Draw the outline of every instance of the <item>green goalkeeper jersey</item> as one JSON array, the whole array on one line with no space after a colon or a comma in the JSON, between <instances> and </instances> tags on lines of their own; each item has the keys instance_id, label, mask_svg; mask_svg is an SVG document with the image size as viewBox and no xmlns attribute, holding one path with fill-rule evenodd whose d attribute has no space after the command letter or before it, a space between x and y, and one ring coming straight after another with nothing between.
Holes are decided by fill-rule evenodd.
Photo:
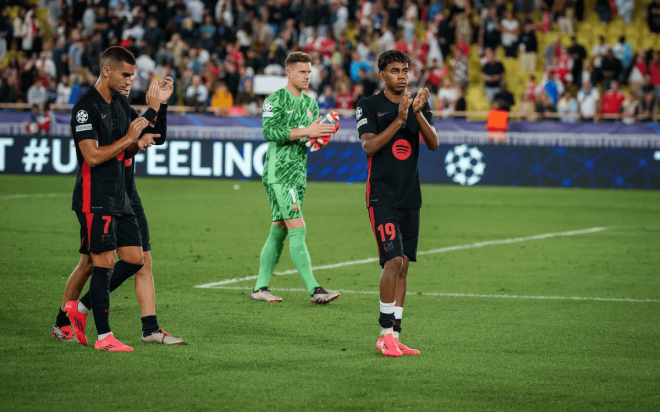
<instances>
[{"instance_id":1,"label":"green goalkeeper jersey","mask_svg":"<svg viewBox=\"0 0 660 412\"><path fill-rule=\"evenodd\" d=\"M269 142L262 180L264 184L280 184L289 187L306 186L307 162L307 148L304 140L290 141L290 129L308 127L319 115L318 103L310 97L304 94L300 97L295 96L284 87L269 95L264 102L262 117L264 138Z\"/></svg>"}]
</instances>

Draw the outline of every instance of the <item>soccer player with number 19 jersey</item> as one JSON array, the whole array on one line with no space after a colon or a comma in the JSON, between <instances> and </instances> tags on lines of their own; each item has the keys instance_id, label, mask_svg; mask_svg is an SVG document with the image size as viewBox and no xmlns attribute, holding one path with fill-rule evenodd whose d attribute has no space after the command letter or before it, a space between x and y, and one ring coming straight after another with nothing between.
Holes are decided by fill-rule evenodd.
<instances>
[{"instance_id":1,"label":"soccer player with number 19 jersey","mask_svg":"<svg viewBox=\"0 0 660 412\"><path fill-rule=\"evenodd\" d=\"M370 221L377 243L380 263L383 268L380 283L380 313L379 320L381 331L376 347L385 356L419 355L418 350L408 348L399 341L409 262L416 261L421 201L421 194L418 169L419 141L420 134L429 150L436 150L440 144L434 127L430 107L428 103L429 92L426 88L418 92L414 99L406 92L410 59L405 53L395 50L390 50L381 54L378 60L379 76L385 84L384 92L360 100L356 109L357 127L363 150L368 157L368 170L366 198Z\"/></svg>"}]
</instances>

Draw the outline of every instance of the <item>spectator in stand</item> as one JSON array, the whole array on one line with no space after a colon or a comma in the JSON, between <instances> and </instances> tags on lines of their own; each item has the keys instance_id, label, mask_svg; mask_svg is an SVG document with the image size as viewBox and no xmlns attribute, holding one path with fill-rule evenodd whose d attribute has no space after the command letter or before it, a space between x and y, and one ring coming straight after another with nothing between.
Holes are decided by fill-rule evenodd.
<instances>
[{"instance_id":1,"label":"spectator in stand","mask_svg":"<svg viewBox=\"0 0 660 412\"><path fill-rule=\"evenodd\" d=\"M656 97L656 105L660 99L660 51L656 51L653 60L649 64L649 72L651 76L651 82L654 88L655 93Z\"/></svg>"},{"instance_id":2,"label":"spectator in stand","mask_svg":"<svg viewBox=\"0 0 660 412\"><path fill-rule=\"evenodd\" d=\"M362 68L358 71L360 79L359 82L363 86L364 90L364 97L368 97L374 94L374 92L378 87L378 83L371 79L368 74L366 70Z\"/></svg>"},{"instance_id":3,"label":"spectator in stand","mask_svg":"<svg viewBox=\"0 0 660 412\"><path fill-rule=\"evenodd\" d=\"M576 36L571 36L571 45L568 49L568 53L572 61L571 75L573 84L578 85L582 85L582 79L583 63L587 56L586 50L582 45L577 42Z\"/></svg>"},{"instance_id":4,"label":"spectator in stand","mask_svg":"<svg viewBox=\"0 0 660 412\"><path fill-rule=\"evenodd\" d=\"M610 49L610 46L606 42L605 36L600 36L599 43L595 44L591 52L592 57L594 62L594 66L597 71L600 71L602 64L602 59L607 53Z\"/></svg>"},{"instance_id":5,"label":"spectator in stand","mask_svg":"<svg viewBox=\"0 0 660 412\"><path fill-rule=\"evenodd\" d=\"M336 108L336 104L333 95L332 87L330 85L326 85L323 90L323 94L318 98L319 109L332 109Z\"/></svg>"},{"instance_id":6,"label":"spectator in stand","mask_svg":"<svg viewBox=\"0 0 660 412\"><path fill-rule=\"evenodd\" d=\"M572 81L572 76L569 77L568 76L571 72L571 60L569 56L566 48L562 46L561 49L560 56L555 59L555 62L551 70L555 75L558 80L563 83L567 81L567 76L568 80Z\"/></svg>"},{"instance_id":7,"label":"spectator in stand","mask_svg":"<svg viewBox=\"0 0 660 412\"><path fill-rule=\"evenodd\" d=\"M631 90L635 95L640 87L646 82L646 78L649 73L648 68L646 62L646 51L641 50L637 53L628 81Z\"/></svg>"},{"instance_id":8,"label":"spectator in stand","mask_svg":"<svg viewBox=\"0 0 660 412\"><path fill-rule=\"evenodd\" d=\"M556 105L558 101L560 95L562 95L564 91L564 86L562 82L556 79L555 72L549 71L545 73L544 78L538 87L537 86L536 94L539 95L544 92L551 102Z\"/></svg>"},{"instance_id":9,"label":"spectator in stand","mask_svg":"<svg viewBox=\"0 0 660 412\"><path fill-rule=\"evenodd\" d=\"M496 105L500 110L509 111L515 104L515 99L512 93L508 91L506 82L503 81L501 84L501 90L495 95L493 105L493 109Z\"/></svg>"},{"instance_id":10,"label":"spectator in stand","mask_svg":"<svg viewBox=\"0 0 660 412\"><path fill-rule=\"evenodd\" d=\"M455 48L454 52L454 56L450 62L450 65L453 71L453 81L461 90L465 90L467 87L469 82L468 71L468 57L459 50Z\"/></svg>"},{"instance_id":11,"label":"spectator in stand","mask_svg":"<svg viewBox=\"0 0 660 412\"><path fill-rule=\"evenodd\" d=\"M460 95L460 91L453 83L450 78L446 77L443 82L443 86L437 94L437 103L434 107L435 110L439 110L443 112L443 117L450 116L456 109L456 104L459 99Z\"/></svg>"},{"instance_id":12,"label":"spectator in stand","mask_svg":"<svg viewBox=\"0 0 660 412\"><path fill-rule=\"evenodd\" d=\"M195 109L199 111L207 105L208 93L207 87L203 84L199 75L195 75L192 79L192 83L187 89L184 97L184 101L186 105L195 107Z\"/></svg>"},{"instance_id":13,"label":"spectator in stand","mask_svg":"<svg viewBox=\"0 0 660 412\"><path fill-rule=\"evenodd\" d=\"M470 53L470 45L465 41L465 37L463 35L459 34L456 38L456 44L454 47L454 49L459 51L462 55L469 57ZM449 56L443 54L444 58L445 57Z\"/></svg>"},{"instance_id":14,"label":"spectator in stand","mask_svg":"<svg viewBox=\"0 0 660 412\"><path fill-rule=\"evenodd\" d=\"M485 60L486 62L482 70L482 76L485 82L484 89L486 98L490 104L492 103L496 94L500 91L500 86L501 82L504 78L504 68L501 62L497 60L495 55L492 49L486 47L485 54ZM494 13L495 9L493 6L490 10Z\"/></svg>"},{"instance_id":15,"label":"spectator in stand","mask_svg":"<svg viewBox=\"0 0 660 412\"><path fill-rule=\"evenodd\" d=\"M431 93L437 93L443 81L448 72L446 68L441 67L440 62L436 59L434 59L431 66L425 73L420 80L420 88L428 87Z\"/></svg>"},{"instance_id":16,"label":"spectator in stand","mask_svg":"<svg viewBox=\"0 0 660 412\"><path fill-rule=\"evenodd\" d=\"M403 8L404 12L403 19L403 29L405 41L407 44L411 44L413 41L413 37L415 34L416 23L419 18L419 13L417 5L411 0L404 0Z\"/></svg>"},{"instance_id":17,"label":"spectator in stand","mask_svg":"<svg viewBox=\"0 0 660 412\"><path fill-rule=\"evenodd\" d=\"M358 83L361 79L359 72L361 70L365 70L368 74L371 70L371 65L367 61L363 61L360 57L360 55L356 52L351 53L350 73L351 81Z\"/></svg>"},{"instance_id":18,"label":"spectator in stand","mask_svg":"<svg viewBox=\"0 0 660 412\"><path fill-rule=\"evenodd\" d=\"M553 6L554 14L555 20L556 18L558 28L561 33L567 33L572 35L574 33L573 22L573 18L575 14L575 9L572 0L556 0Z\"/></svg>"},{"instance_id":19,"label":"spectator in stand","mask_svg":"<svg viewBox=\"0 0 660 412\"><path fill-rule=\"evenodd\" d=\"M630 43L626 41L625 37L621 36L618 43L615 44L612 49L613 54L621 63L623 69L620 76L618 80L622 82L626 81L632 67L633 63L633 49Z\"/></svg>"},{"instance_id":20,"label":"spectator in stand","mask_svg":"<svg viewBox=\"0 0 660 412\"><path fill-rule=\"evenodd\" d=\"M520 38L520 44L521 54L520 58L522 71L526 73L534 73L536 70L536 62L538 50L538 45L535 32L534 32L536 25L531 19L525 20L524 31Z\"/></svg>"},{"instance_id":21,"label":"spectator in stand","mask_svg":"<svg viewBox=\"0 0 660 412\"><path fill-rule=\"evenodd\" d=\"M620 115L625 97L618 87L618 81L611 81L610 85L610 89L604 92L601 103L601 115L607 115L602 118L609 119L620 119Z\"/></svg>"},{"instance_id":22,"label":"spectator in stand","mask_svg":"<svg viewBox=\"0 0 660 412\"><path fill-rule=\"evenodd\" d=\"M651 81L651 76L646 76L646 81L644 85L639 89L638 93L640 96L640 120L647 121L653 120L653 115L657 106L653 83Z\"/></svg>"},{"instance_id":23,"label":"spectator in stand","mask_svg":"<svg viewBox=\"0 0 660 412\"><path fill-rule=\"evenodd\" d=\"M46 89L43 85L40 79L35 77L33 85L29 87L27 94L27 103L34 105L41 105L46 102L48 97L47 94Z\"/></svg>"},{"instance_id":24,"label":"spectator in stand","mask_svg":"<svg viewBox=\"0 0 660 412\"><path fill-rule=\"evenodd\" d=\"M216 86L215 92L212 97L210 106L215 109L220 109L219 112L222 113L222 109L226 110L233 105L233 97L231 93L228 89L227 84L223 81L219 81Z\"/></svg>"},{"instance_id":25,"label":"spectator in stand","mask_svg":"<svg viewBox=\"0 0 660 412\"><path fill-rule=\"evenodd\" d=\"M2 95L0 95L0 102L5 103L12 103L16 102L19 96L18 89L16 85L16 77L12 75L6 78L6 87L4 90Z\"/></svg>"},{"instance_id":26,"label":"spectator in stand","mask_svg":"<svg viewBox=\"0 0 660 412\"><path fill-rule=\"evenodd\" d=\"M556 119L554 115L557 111L555 104L553 103L545 92L544 90L537 96L536 111L541 118Z\"/></svg>"},{"instance_id":27,"label":"spectator in stand","mask_svg":"<svg viewBox=\"0 0 660 412\"><path fill-rule=\"evenodd\" d=\"M582 85L587 81L592 84L596 84L599 77L597 73L593 68L593 64L590 60L584 61L583 70L581 76L580 76ZM577 80L576 83L577 85Z\"/></svg>"},{"instance_id":28,"label":"spectator in stand","mask_svg":"<svg viewBox=\"0 0 660 412\"><path fill-rule=\"evenodd\" d=\"M626 99L623 104L622 115L622 122L626 124L631 124L635 122L639 118L641 114L641 101L633 97L631 93L626 93L625 95Z\"/></svg>"},{"instance_id":29,"label":"spectator in stand","mask_svg":"<svg viewBox=\"0 0 660 412\"><path fill-rule=\"evenodd\" d=\"M496 50L501 43L501 28L497 14L497 9L495 6L491 6L488 13L481 21L479 35L479 49L484 51L488 49Z\"/></svg>"},{"instance_id":30,"label":"spectator in stand","mask_svg":"<svg viewBox=\"0 0 660 412\"><path fill-rule=\"evenodd\" d=\"M11 103L8 101L6 101L6 99L8 92L9 87L7 83L4 78L0 75L0 103Z\"/></svg>"},{"instance_id":31,"label":"spectator in stand","mask_svg":"<svg viewBox=\"0 0 660 412\"><path fill-rule=\"evenodd\" d=\"M660 33L660 0L654 0L647 8L646 14L647 16L647 21L649 29L652 33Z\"/></svg>"},{"instance_id":32,"label":"spectator in stand","mask_svg":"<svg viewBox=\"0 0 660 412\"><path fill-rule=\"evenodd\" d=\"M57 95L56 104L68 104L72 88L69 85L69 80L67 76L62 76L57 86Z\"/></svg>"},{"instance_id":33,"label":"spectator in stand","mask_svg":"<svg viewBox=\"0 0 660 412\"><path fill-rule=\"evenodd\" d=\"M507 9L504 13L504 17L500 23L502 31L501 39L505 52L506 57L516 58L517 56L519 29L519 23L513 16L512 12Z\"/></svg>"},{"instance_id":34,"label":"spectator in stand","mask_svg":"<svg viewBox=\"0 0 660 412\"><path fill-rule=\"evenodd\" d=\"M530 75L529 80L525 87L525 90L523 94L524 96L528 96L530 101L531 101L536 104L536 90L538 86L537 82L536 84L536 79L534 75Z\"/></svg>"},{"instance_id":35,"label":"spectator in stand","mask_svg":"<svg viewBox=\"0 0 660 412\"><path fill-rule=\"evenodd\" d=\"M561 116L560 121L565 122L570 122L572 123L577 121L579 114L579 106L577 100L571 95L570 91L566 90L562 95L558 102L557 107L557 113Z\"/></svg>"},{"instance_id":36,"label":"spectator in stand","mask_svg":"<svg viewBox=\"0 0 660 412\"><path fill-rule=\"evenodd\" d=\"M252 115L258 114L261 109L263 104L263 100L259 96L254 93L253 88L253 83L252 78L246 78L243 84L243 90L238 93L236 100L236 104L244 108L247 114Z\"/></svg>"},{"instance_id":37,"label":"spectator in stand","mask_svg":"<svg viewBox=\"0 0 660 412\"><path fill-rule=\"evenodd\" d=\"M355 84L351 94L352 104L353 107L357 107L357 103L364 97L364 88L361 84L357 83L359 84Z\"/></svg>"},{"instance_id":38,"label":"spectator in stand","mask_svg":"<svg viewBox=\"0 0 660 412\"><path fill-rule=\"evenodd\" d=\"M48 104L52 104L56 103L58 95L57 88L57 81L54 77L49 80L49 86L46 90L46 101Z\"/></svg>"},{"instance_id":39,"label":"spectator in stand","mask_svg":"<svg viewBox=\"0 0 660 412\"><path fill-rule=\"evenodd\" d=\"M618 10L618 14L622 19L625 24L631 24L633 11L635 7L635 0L616 0L616 5Z\"/></svg>"},{"instance_id":40,"label":"spectator in stand","mask_svg":"<svg viewBox=\"0 0 660 412\"><path fill-rule=\"evenodd\" d=\"M339 85L339 92L336 97L336 109L348 110L353 109L353 97L350 91L349 87L349 83L344 82Z\"/></svg>"},{"instance_id":41,"label":"spectator in stand","mask_svg":"<svg viewBox=\"0 0 660 412\"><path fill-rule=\"evenodd\" d=\"M561 42L559 37L557 37L556 41L547 45L544 50L545 70L549 70L553 67L555 63L555 59L559 56L561 47Z\"/></svg>"},{"instance_id":42,"label":"spectator in stand","mask_svg":"<svg viewBox=\"0 0 660 412\"><path fill-rule=\"evenodd\" d=\"M609 23L611 15L609 0L596 0L596 8L600 21L604 23Z\"/></svg>"},{"instance_id":43,"label":"spectator in stand","mask_svg":"<svg viewBox=\"0 0 660 412\"><path fill-rule=\"evenodd\" d=\"M582 88L578 93L577 99L580 107L580 114L583 119L590 120L594 120L597 114L598 110L598 104L600 99L600 95L597 89L592 86L591 82L585 81Z\"/></svg>"},{"instance_id":44,"label":"spectator in stand","mask_svg":"<svg viewBox=\"0 0 660 412\"><path fill-rule=\"evenodd\" d=\"M612 50L610 49L605 56L602 61L601 70L602 74L603 88L604 91L609 90L611 82L619 79L623 71L623 67L621 61L614 56Z\"/></svg>"},{"instance_id":45,"label":"spectator in stand","mask_svg":"<svg viewBox=\"0 0 660 412\"><path fill-rule=\"evenodd\" d=\"M518 111L522 113L522 118L528 121L535 121L537 117L535 111L536 107L535 106L535 102L531 100L527 94L523 94L521 97L521 101L520 106Z\"/></svg>"},{"instance_id":46,"label":"spectator in stand","mask_svg":"<svg viewBox=\"0 0 660 412\"><path fill-rule=\"evenodd\" d=\"M38 104L32 104L32 108L27 120L24 128L27 134L37 135L41 131L40 127L39 122L41 116L41 112Z\"/></svg>"},{"instance_id":47,"label":"spectator in stand","mask_svg":"<svg viewBox=\"0 0 660 412\"><path fill-rule=\"evenodd\" d=\"M430 49L429 54L431 54L428 58L429 63L435 58L444 61L444 58L450 54L450 46L455 42L455 29L453 24L441 13L436 15L435 20L430 24L425 36L425 42L429 45Z\"/></svg>"}]
</instances>

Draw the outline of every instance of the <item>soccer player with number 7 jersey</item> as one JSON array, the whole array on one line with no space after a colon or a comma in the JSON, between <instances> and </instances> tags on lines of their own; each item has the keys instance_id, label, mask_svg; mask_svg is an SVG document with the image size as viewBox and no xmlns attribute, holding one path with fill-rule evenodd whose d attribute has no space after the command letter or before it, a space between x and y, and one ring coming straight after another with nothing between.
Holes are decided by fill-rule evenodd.
<instances>
[{"instance_id":1,"label":"soccer player with number 7 jersey","mask_svg":"<svg viewBox=\"0 0 660 412\"><path fill-rule=\"evenodd\" d=\"M262 115L264 138L269 141L262 181L269 200L272 217L269 236L261 252L259 275L250 299L271 302L281 302L282 299L271 294L268 288L269 281L281 254L285 237L289 236L291 257L309 292L313 304L326 304L338 298L340 293L324 290L313 277L311 261L305 242L306 230L302 209L306 187L307 159L307 141L323 138L325 144L335 129L334 124L320 123L318 104L315 100L301 92L308 87L311 70L311 56L301 52L294 52L288 56L285 63L288 80L287 86L269 95L264 102Z\"/></svg>"},{"instance_id":2,"label":"soccer player with number 7 jersey","mask_svg":"<svg viewBox=\"0 0 660 412\"><path fill-rule=\"evenodd\" d=\"M439 145L438 135L433 125L431 109L428 103L429 91L425 88L419 91L413 99L407 92L409 57L401 51L390 50L381 54L378 60L379 76L385 84L384 92L360 100L356 109L357 127L363 150L368 158L368 170L366 198L370 221L377 243L380 263L383 269L380 281L380 310L379 323L382 331L375 347L385 356L419 355L420 351L406 347L399 340L409 265L410 261L416 261L421 203L421 193L418 169L419 141L420 134L429 150L436 150Z\"/></svg>"}]
</instances>

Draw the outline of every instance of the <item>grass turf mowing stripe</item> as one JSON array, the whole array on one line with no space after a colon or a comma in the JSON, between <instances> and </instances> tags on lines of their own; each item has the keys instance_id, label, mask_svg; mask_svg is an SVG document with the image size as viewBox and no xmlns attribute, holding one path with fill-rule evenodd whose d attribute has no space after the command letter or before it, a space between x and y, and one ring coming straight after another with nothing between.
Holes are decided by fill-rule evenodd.
<instances>
[{"instance_id":1,"label":"grass turf mowing stripe","mask_svg":"<svg viewBox=\"0 0 660 412\"><path fill-rule=\"evenodd\" d=\"M30 198L45 198L66 197L70 197L72 193L47 193L43 194L16 194L0 196L0 200L10 200Z\"/></svg>"},{"instance_id":2,"label":"grass turf mowing stripe","mask_svg":"<svg viewBox=\"0 0 660 412\"><path fill-rule=\"evenodd\" d=\"M585 301L625 302L636 303L660 303L660 300L648 299L620 298L583 297L571 296L572 297L556 296L537 296L515 295L488 295L482 294L460 293L409 292L405 295L418 295L440 297L458 297L481 298L523 299L546 300L562 300ZM227 290L251 290L251 287L221 286L208 287L208 288ZM379 291L366 291L344 290L336 290L341 293L358 294L379 294ZM299 288L271 288L272 291L295 292L309 292L305 289Z\"/></svg>"},{"instance_id":3,"label":"grass turf mowing stripe","mask_svg":"<svg viewBox=\"0 0 660 412\"><path fill-rule=\"evenodd\" d=\"M515 238L478 242L466 245L460 245L418 252L418 255L434 254L494 245L507 244L515 243L534 240L539 240L556 237L572 236L599 232L609 229L606 227L595 227L587 229L542 234ZM312 268L313 271L336 268L353 265L377 262L379 258L370 258L366 259L343 262L329 265L317 266ZM197 288L212 288L223 285L231 284L243 281L254 280L259 276L248 276L246 277L229 279L217 282L194 286ZM298 273L296 269L292 269L281 272L274 272L273 275L286 275Z\"/></svg>"}]
</instances>

